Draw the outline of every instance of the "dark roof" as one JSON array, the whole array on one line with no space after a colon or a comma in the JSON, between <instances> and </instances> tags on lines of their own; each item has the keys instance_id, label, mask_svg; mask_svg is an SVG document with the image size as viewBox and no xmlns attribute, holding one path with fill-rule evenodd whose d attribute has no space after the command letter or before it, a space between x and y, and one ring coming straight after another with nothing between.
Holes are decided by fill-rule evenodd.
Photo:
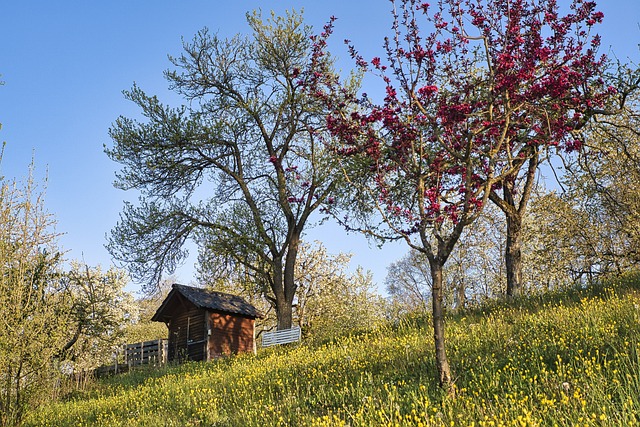
<instances>
[{"instance_id":1,"label":"dark roof","mask_svg":"<svg viewBox=\"0 0 640 427\"><path fill-rule=\"evenodd\" d=\"M172 284L172 290L152 318L153 321L165 321L165 318L168 313L164 313L172 300L179 298L177 294L181 295L197 307L214 311L236 314L253 318L262 317L261 313L253 306L240 297L235 295L199 288L177 284Z\"/></svg>"}]
</instances>

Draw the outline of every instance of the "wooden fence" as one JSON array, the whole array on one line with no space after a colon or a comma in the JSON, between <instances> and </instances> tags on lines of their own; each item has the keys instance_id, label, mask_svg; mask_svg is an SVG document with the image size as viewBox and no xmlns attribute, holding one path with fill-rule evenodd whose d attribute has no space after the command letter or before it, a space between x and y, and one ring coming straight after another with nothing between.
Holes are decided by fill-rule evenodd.
<instances>
[{"instance_id":1,"label":"wooden fence","mask_svg":"<svg viewBox=\"0 0 640 427\"><path fill-rule=\"evenodd\" d=\"M100 367L95 370L96 375L100 376L124 372L128 371L131 367L149 364L156 365L164 364L167 362L168 348L168 340L163 339L148 341L131 344L123 344L114 354L114 363L110 365L105 365Z\"/></svg>"},{"instance_id":2,"label":"wooden fence","mask_svg":"<svg viewBox=\"0 0 640 427\"><path fill-rule=\"evenodd\" d=\"M301 337L301 331L300 327L294 327L290 329L279 330L267 332L262 332L262 347L265 347L290 343L300 341Z\"/></svg>"},{"instance_id":3,"label":"wooden fence","mask_svg":"<svg viewBox=\"0 0 640 427\"><path fill-rule=\"evenodd\" d=\"M131 344L126 344L123 346L124 354L124 361L129 367L147 364L163 364L167 362L168 344L167 340L161 339L159 340L148 341Z\"/></svg>"}]
</instances>

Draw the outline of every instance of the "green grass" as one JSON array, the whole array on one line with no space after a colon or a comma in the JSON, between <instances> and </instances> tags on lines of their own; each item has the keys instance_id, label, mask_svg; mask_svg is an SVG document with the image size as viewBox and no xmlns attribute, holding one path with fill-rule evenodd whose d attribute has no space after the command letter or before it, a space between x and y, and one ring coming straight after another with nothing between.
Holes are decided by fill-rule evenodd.
<instances>
[{"instance_id":1,"label":"green grass","mask_svg":"<svg viewBox=\"0 0 640 427\"><path fill-rule=\"evenodd\" d=\"M534 297L513 302L500 302L450 317L447 323L448 354L456 380L457 395L454 399L444 394L435 384L432 333L427 319L420 319L354 336L341 338L316 348L303 345L262 351L256 356L242 356L205 364L195 363L155 370L139 370L102 381L90 393L66 402L52 403L31 414L26 421L27 426L441 426L633 426L640 422L640 279L630 277L601 287Z\"/></svg>"}]
</instances>

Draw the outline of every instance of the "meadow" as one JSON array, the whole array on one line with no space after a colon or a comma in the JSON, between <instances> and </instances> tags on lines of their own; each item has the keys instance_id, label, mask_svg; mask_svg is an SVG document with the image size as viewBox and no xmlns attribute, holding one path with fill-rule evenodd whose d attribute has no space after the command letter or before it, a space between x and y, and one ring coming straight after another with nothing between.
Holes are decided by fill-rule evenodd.
<instances>
[{"instance_id":1,"label":"meadow","mask_svg":"<svg viewBox=\"0 0 640 427\"><path fill-rule=\"evenodd\" d=\"M302 344L284 348L260 350L257 356L240 356L214 362L141 369L99 381L91 390L43 407L27 416L26 426L417 426L632 426L640 424L640 276L630 276L593 288L550 293L515 301L500 301L448 316L446 327L448 351L457 390L455 397L441 392L434 380L433 340L428 317L417 316L378 329L342 337L320 345Z\"/></svg>"}]
</instances>

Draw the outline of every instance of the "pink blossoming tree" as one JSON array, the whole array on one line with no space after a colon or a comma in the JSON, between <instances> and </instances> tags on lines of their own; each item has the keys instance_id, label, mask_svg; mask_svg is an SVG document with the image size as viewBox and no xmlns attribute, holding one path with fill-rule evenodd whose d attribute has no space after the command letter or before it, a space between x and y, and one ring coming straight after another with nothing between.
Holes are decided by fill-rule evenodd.
<instances>
[{"instance_id":1,"label":"pink blossoming tree","mask_svg":"<svg viewBox=\"0 0 640 427\"><path fill-rule=\"evenodd\" d=\"M591 35L590 28L604 18L591 1L574 0L566 15L561 16L555 0L442 0L433 6L413 0L393 0L393 33L385 40L383 58L364 59L354 47L349 48L362 74L379 77L385 89L383 99L377 100L364 94L357 95L352 87L338 81L318 66L311 90L329 106L332 112L327 118L328 127L341 143L333 148L342 158L345 173L352 178L353 192L350 197L336 202L350 213L340 221L382 239L403 239L412 248L425 254L429 262L432 284L432 305L436 363L439 385L453 392L452 375L445 349L443 297L443 267L465 227L475 220L490 198L509 215L516 207L517 180L526 164L526 177L537 169L539 154L549 147L578 151L582 144L572 135L604 102L611 92L600 79L606 58L596 56L600 37ZM315 58L321 64L332 28L330 23L322 35L315 39ZM529 183L520 199L526 201Z\"/></svg>"}]
</instances>

